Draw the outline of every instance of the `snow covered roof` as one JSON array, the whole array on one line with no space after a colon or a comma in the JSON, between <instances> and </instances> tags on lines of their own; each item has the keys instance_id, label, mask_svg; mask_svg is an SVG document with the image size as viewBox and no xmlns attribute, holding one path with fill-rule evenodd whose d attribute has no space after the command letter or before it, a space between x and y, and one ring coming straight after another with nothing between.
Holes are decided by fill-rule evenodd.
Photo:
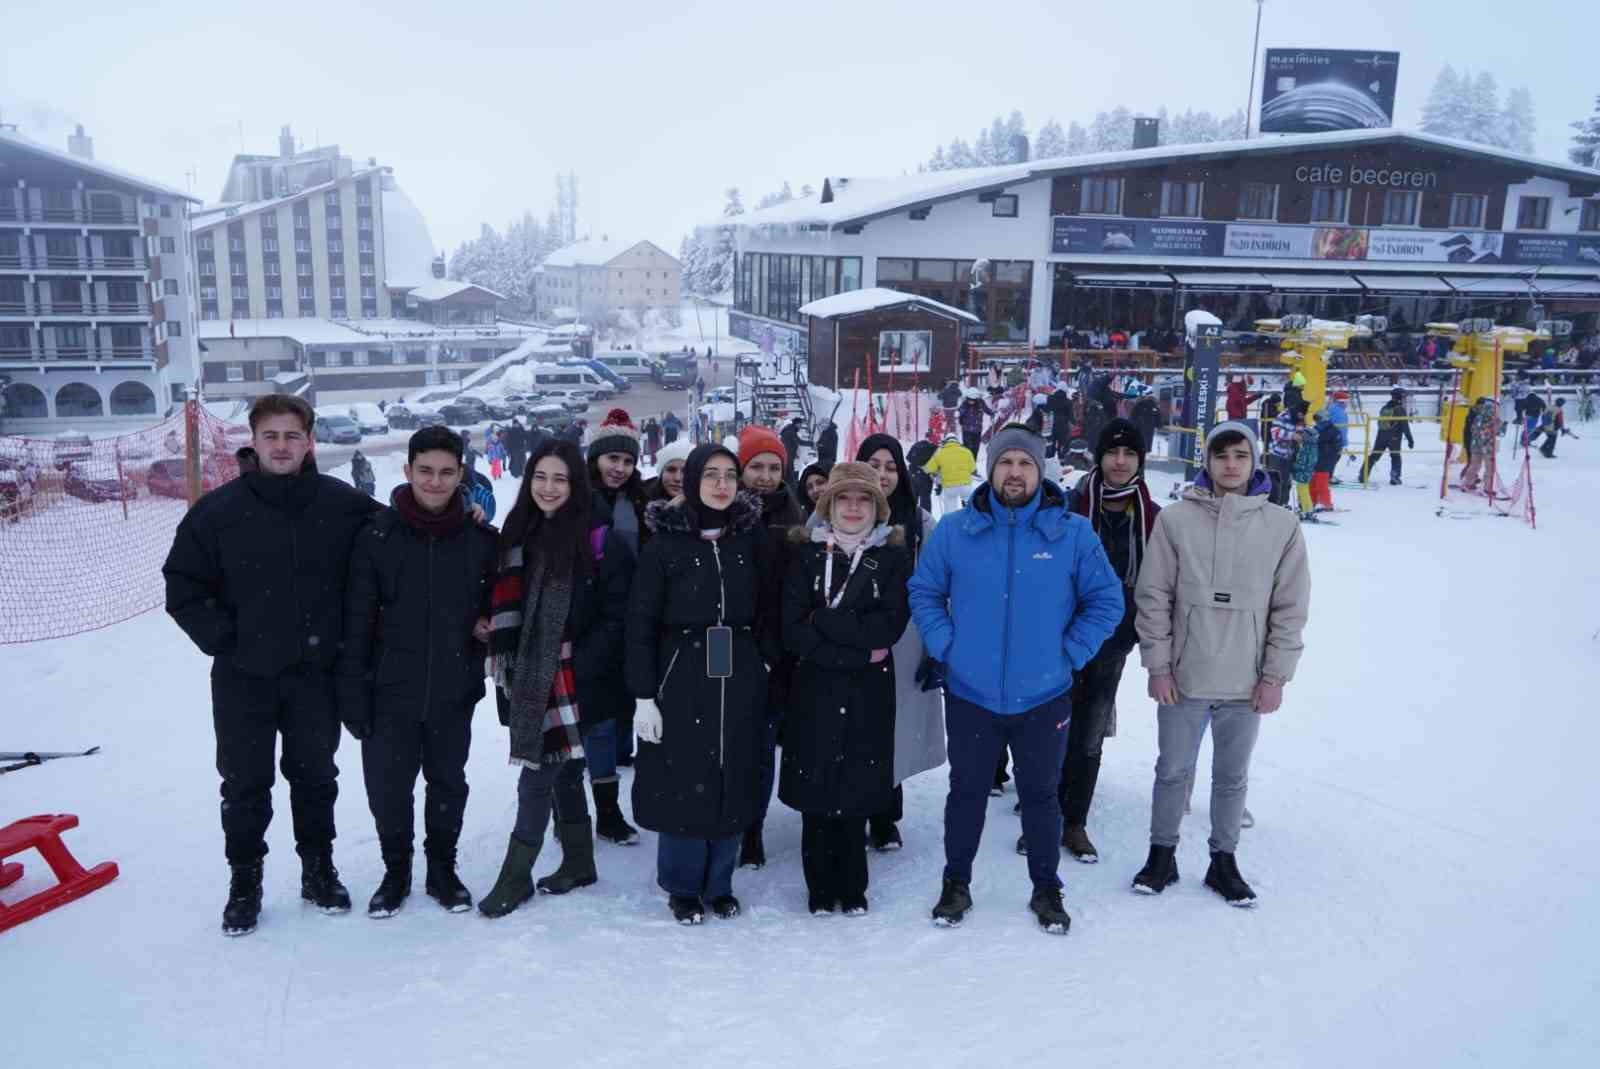
<instances>
[{"instance_id":1,"label":"snow covered roof","mask_svg":"<svg viewBox=\"0 0 1600 1069\"><path fill-rule=\"evenodd\" d=\"M201 203L200 199L169 186L146 179L118 169L96 160L77 156L63 150L58 150L8 129L0 128L0 146L5 146L42 157L56 163L86 171L162 195L179 198L195 203Z\"/></svg>"},{"instance_id":2,"label":"snow covered roof","mask_svg":"<svg viewBox=\"0 0 1600 1069\"><path fill-rule=\"evenodd\" d=\"M1033 160L1020 164L917 173L885 178L828 177L822 191L810 197L791 200L741 216L705 221L703 227L739 227L816 225L830 227L863 222L912 207L1003 188L1027 180L1071 173L1141 166L1173 160L1272 154L1389 142L1443 150L1531 167L1543 173L1600 183L1600 170L1508 151L1490 146L1414 131L1381 129L1266 136L1245 140L1172 145Z\"/></svg>"},{"instance_id":3,"label":"snow covered roof","mask_svg":"<svg viewBox=\"0 0 1600 1069\"><path fill-rule=\"evenodd\" d=\"M381 191L385 284L394 288L422 285L433 279L432 268L435 252L424 216L408 195L396 185L388 183Z\"/></svg>"},{"instance_id":4,"label":"snow covered roof","mask_svg":"<svg viewBox=\"0 0 1600 1069\"><path fill-rule=\"evenodd\" d=\"M326 319L309 317L220 320L200 320L197 333L202 340L215 339L266 337L278 337L289 338L301 344L328 344L344 342L352 343L374 340L346 326Z\"/></svg>"},{"instance_id":5,"label":"snow covered roof","mask_svg":"<svg viewBox=\"0 0 1600 1069\"><path fill-rule=\"evenodd\" d=\"M648 245L660 252L666 253L651 242L642 240L604 239L599 240L585 239L559 249L552 253L541 263L541 267L603 266L625 253L640 245Z\"/></svg>"},{"instance_id":6,"label":"snow covered roof","mask_svg":"<svg viewBox=\"0 0 1600 1069\"><path fill-rule=\"evenodd\" d=\"M850 291L813 301L799 308L801 314L824 318L847 316L874 310L910 304L919 305L937 313L975 323L981 321L970 313L924 296L878 287Z\"/></svg>"},{"instance_id":7,"label":"snow covered roof","mask_svg":"<svg viewBox=\"0 0 1600 1069\"><path fill-rule=\"evenodd\" d=\"M476 290L489 295L498 300L506 300L505 296L486 287L464 281L434 279L413 288L407 296L425 302L437 302L470 290Z\"/></svg>"},{"instance_id":8,"label":"snow covered roof","mask_svg":"<svg viewBox=\"0 0 1600 1069\"><path fill-rule=\"evenodd\" d=\"M191 214L191 231L198 231L281 205L305 199L336 188L340 182L346 180L342 178L303 188L298 192L279 197L251 202L226 202L209 205ZM356 170L347 178L354 179L381 173L384 169L380 166Z\"/></svg>"}]
</instances>

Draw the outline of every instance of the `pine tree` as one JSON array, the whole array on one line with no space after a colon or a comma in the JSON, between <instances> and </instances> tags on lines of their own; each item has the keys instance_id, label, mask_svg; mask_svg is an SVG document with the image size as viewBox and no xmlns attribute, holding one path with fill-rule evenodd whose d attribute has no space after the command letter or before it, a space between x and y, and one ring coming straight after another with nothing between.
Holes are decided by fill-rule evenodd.
<instances>
[{"instance_id":1,"label":"pine tree","mask_svg":"<svg viewBox=\"0 0 1600 1069\"><path fill-rule=\"evenodd\" d=\"M1465 90L1465 127L1459 136L1467 140L1494 145L1502 144L1502 128L1498 87L1495 77L1485 70L1477 74Z\"/></svg>"},{"instance_id":2,"label":"pine tree","mask_svg":"<svg viewBox=\"0 0 1600 1069\"><path fill-rule=\"evenodd\" d=\"M1569 124L1574 131L1573 146L1569 151L1569 158L1576 164L1593 167L1600 167L1600 95L1596 95L1595 110L1587 119L1576 121Z\"/></svg>"},{"instance_id":3,"label":"pine tree","mask_svg":"<svg viewBox=\"0 0 1600 1069\"><path fill-rule=\"evenodd\" d=\"M799 195L802 199L809 198L815 196L815 190L813 186L808 183L802 185Z\"/></svg>"},{"instance_id":4,"label":"pine tree","mask_svg":"<svg viewBox=\"0 0 1600 1069\"><path fill-rule=\"evenodd\" d=\"M1422 111L1421 131L1445 137L1462 137L1466 130L1465 93L1466 87L1451 65L1447 65L1439 72Z\"/></svg>"},{"instance_id":5,"label":"pine tree","mask_svg":"<svg viewBox=\"0 0 1600 1069\"><path fill-rule=\"evenodd\" d=\"M990 130L986 128L979 131L973 149L974 162L971 166L989 166L995 162L995 155Z\"/></svg>"},{"instance_id":6,"label":"pine tree","mask_svg":"<svg viewBox=\"0 0 1600 1069\"><path fill-rule=\"evenodd\" d=\"M1097 113L1088 135L1089 152L1123 151L1131 148L1133 139L1133 115L1126 107L1120 106L1111 111Z\"/></svg>"},{"instance_id":7,"label":"pine tree","mask_svg":"<svg viewBox=\"0 0 1600 1069\"><path fill-rule=\"evenodd\" d=\"M1525 86L1509 91L1501 119L1501 144L1510 150L1530 155L1535 152L1535 137L1537 125L1531 93Z\"/></svg>"},{"instance_id":8,"label":"pine tree","mask_svg":"<svg viewBox=\"0 0 1600 1069\"><path fill-rule=\"evenodd\" d=\"M1088 142L1088 131L1076 121L1071 121L1067 133L1067 155L1080 155L1089 151Z\"/></svg>"},{"instance_id":9,"label":"pine tree","mask_svg":"<svg viewBox=\"0 0 1600 1069\"><path fill-rule=\"evenodd\" d=\"M1069 152L1066 136L1058 122L1053 117L1040 127L1032 147L1034 159L1044 159L1067 156Z\"/></svg>"},{"instance_id":10,"label":"pine tree","mask_svg":"<svg viewBox=\"0 0 1600 1069\"><path fill-rule=\"evenodd\" d=\"M978 162L974 150L962 139L956 138L951 143L946 152L946 157L948 169L958 169L977 166Z\"/></svg>"}]
</instances>

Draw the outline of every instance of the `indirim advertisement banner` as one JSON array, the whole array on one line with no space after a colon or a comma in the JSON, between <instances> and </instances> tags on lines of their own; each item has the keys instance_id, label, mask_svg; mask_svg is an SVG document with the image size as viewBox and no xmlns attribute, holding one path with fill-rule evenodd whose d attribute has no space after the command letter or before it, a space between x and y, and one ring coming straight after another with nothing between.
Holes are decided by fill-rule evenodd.
<instances>
[{"instance_id":1,"label":"indirim advertisement banner","mask_svg":"<svg viewBox=\"0 0 1600 1069\"><path fill-rule=\"evenodd\" d=\"M1360 129L1385 128L1392 126L1399 53L1317 49L1267 49L1258 128L1261 133L1304 133Z\"/></svg>"}]
</instances>

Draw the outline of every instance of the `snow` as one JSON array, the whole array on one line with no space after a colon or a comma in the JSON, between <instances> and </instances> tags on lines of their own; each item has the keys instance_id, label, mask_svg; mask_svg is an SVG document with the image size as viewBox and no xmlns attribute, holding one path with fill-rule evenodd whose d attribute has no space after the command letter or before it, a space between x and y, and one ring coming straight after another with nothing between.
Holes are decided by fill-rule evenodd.
<instances>
[{"instance_id":1,"label":"snow","mask_svg":"<svg viewBox=\"0 0 1600 1069\"><path fill-rule=\"evenodd\" d=\"M20 151L34 154L68 167L132 185L147 191L199 204L201 199L170 186L152 181L111 166L98 160L82 157L37 141L10 129L0 127L0 146L8 146Z\"/></svg>"},{"instance_id":2,"label":"snow","mask_svg":"<svg viewBox=\"0 0 1600 1069\"><path fill-rule=\"evenodd\" d=\"M853 315L884 308L913 304L920 305L944 315L978 323L978 318L970 313L927 297L880 287L873 287L840 293L813 301L797 309L802 314L815 317L832 318Z\"/></svg>"},{"instance_id":3,"label":"snow","mask_svg":"<svg viewBox=\"0 0 1600 1069\"><path fill-rule=\"evenodd\" d=\"M502 300L508 299L503 295L486 287L472 283L454 280L432 280L411 290L407 296L423 302L435 302L443 300L468 290L476 289Z\"/></svg>"},{"instance_id":4,"label":"snow","mask_svg":"<svg viewBox=\"0 0 1600 1069\"><path fill-rule=\"evenodd\" d=\"M385 281L387 286L397 288L423 285L433 280L432 272L435 251L424 215L407 193L386 176L381 189L383 224Z\"/></svg>"},{"instance_id":5,"label":"snow","mask_svg":"<svg viewBox=\"0 0 1600 1069\"><path fill-rule=\"evenodd\" d=\"M606 238L601 240L583 239L553 252L541 262L540 266L570 268L580 266L604 266L619 256L641 244L654 244L640 239L612 239Z\"/></svg>"},{"instance_id":6,"label":"snow","mask_svg":"<svg viewBox=\"0 0 1600 1069\"><path fill-rule=\"evenodd\" d=\"M1591 535L1600 519L1600 443L1564 438L1557 461L1534 455L1539 529L1463 505L1464 520L1435 518L1438 453L1406 456L1407 488L1334 488L1340 527L1306 528L1316 582L1305 659L1280 711L1262 726L1240 863L1262 900L1254 911L1231 910L1204 887L1207 779L1204 762L1178 856L1183 881L1157 899L1130 895L1127 884L1145 857L1156 730L1142 670L1130 663L1120 694L1119 736L1108 741L1090 831L1104 859L1095 867L1061 861L1072 930L1064 939L1039 935L1024 908L1029 889L1010 793L991 801L973 886L978 909L959 931L937 930L927 920L940 880L943 770L907 783L904 851L871 858L870 915L814 919L805 914L797 816L775 800L767 828L768 868L734 877L746 915L688 930L671 923L653 879L653 834L638 848L598 846L599 884L562 898L540 897L503 921L445 913L423 895L420 857L412 897L397 917L377 923L359 914L382 871L353 741L343 740L337 861L358 905L354 915L326 918L300 903L286 789L278 787L261 929L234 941L216 932L225 892L206 661L160 612L70 640L0 648L0 675L8 681L5 749L105 749L0 778L8 816L70 811L83 823L65 837L81 861L118 860L123 874L111 886L0 936L9 973L7 1065L75 1065L90 1042L134 1066L496 1065L527 1057L605 1066L707 1065L884 1067L1077 1062L1098 1066L1591 1066L1600 1033L1592 1003L1600 972L1582 925L1600 904L1591 825L1600 799L1592 769L1600 734L1592 698L1600 567ZM491 701L478 707L461 871L476 896L491 887L513 818L516 781ZM399 478L399 457L373 457L381 498ZM3 900L43 886L30 854L27 875ZM517 487L509 478L495 484L502 519ZM553 841L535 871L556 867ZM1153 476L1161 501L1173 478Z\"/></svg>"},{"instance_id":7,"label":"snow","mask_svg":"<svg viewBox=\"0 0 1600 1069\"><path fill-rule=\"evenodd\" d=\"M216 339L262 337L287 337L301 344L330 344L362 342L368 340L367 336L342 323L315 317L245 318L230 320L201 320L197 326L201 340Z\"/></svg>"}]
</instances>

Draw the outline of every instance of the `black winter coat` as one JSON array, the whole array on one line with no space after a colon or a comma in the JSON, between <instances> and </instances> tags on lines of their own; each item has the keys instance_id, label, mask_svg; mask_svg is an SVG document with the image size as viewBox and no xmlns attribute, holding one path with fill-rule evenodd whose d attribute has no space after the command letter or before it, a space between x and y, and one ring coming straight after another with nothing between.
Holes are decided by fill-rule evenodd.
<instances>
[{"instance_id":1,"label":"black winter coat","mask_svg":"<svg viewBox=\"0 0 1600 1069\"><path fill-rule=\"evenodd\" d=\"M703 541L688 503L652 503L645 518L653 536L643 550L633 584L626 622L625 677L630 695L655 700L663 720L662 742L637 745L632 809L637 823L656 832L698 838L722 838L743 832L758 816L766 726L767 663L778 656L769 625L772 607L764 602L763 569L767 567L765 534L756 497L742 491L735 500L728 526L716 542ZM706 671L706 629L719 622L719 600L725 609L720 619L733 629L733 676L712 680Z\"/></svg>"},{"instance_id":2,"label":"black winter coat","mask_svg":"<svg viewBox=\"0 0 1600 1069\"><path fill-rule=\"evenodd\" d=\"M828 549L796 532L785 581L782 612L785 646L796 658L785 722L779 799L802 813L863 818L889 810L893 803L896 682L892 655L875 664L869 660L873 649L892 649L909 623L908 582L912 565L902 529L896 527L888 543L865 552L838 609L827 608L823 587ZM835 593L848 570L849 557L834 550L833 579Z\"/></svg>"},{"instance_id":3,"label":"black winter coat","mask_svg":"<svg viewBox=\"0 0 1600 1069\"><path fill-rule=\"evenodd\" d=\"M1388 449L1398 450L1403 438L1409 448L1415 448L1415 444L1408 420L1400 418L1407 415L1404 405L1393 400L1381 407L1380 416L1389 418L1381 422L1373 444L1373 451Z\"/></svg>"},{"instance_id":4,"label":"black winter coat","mask_svg":"<svg viewBox=\"0 0 1600 1069\"><path fill-rule=\"evenodd\" d=\"M1339 428L1330 421L1324 421L1317 431L1317 458L1314 471L1321 473L1332 473L1336 468L1342 449L1339 437Z\"/></svg>"},{"instance_id":5,"label":"black winter coat","mask_svg":"<svg viewBox=\"0 0 1600 1069\"><path fill-rule=\"evenodd\" d=\"M163 570L167 611L203 652L252 677L271 678L298 666L331 672L337 658L343 630L346 573L352 542L369 517L384 506L340 480L320 474L310 465L292 477L250 472L204 495L180 522Z\"/></svg>"},{"instance_id":6,"label":"black winter coat","mask_svg":"<svg viewBox=\"0 0 1600 1069\"><path fill-rule=\"evenodd\" d=\"M485 693L484 666L486 647L471 636L477 618L488 615L490 590L496 559L496 532L467 520L458 534L440 539L407 524L398 510L391 507L378 514L354 541L346 589L344 641L337 668L337 692L342 720L370 722L376 716L418 721L467 716Z\"/></svg>"},{"instance_id":7,"label":"black winter coat","mask_svg":"<svg viewBox=\"0 0 1600 1069\"><path fill-rule=\"evenodd\" d=\"M815 445L817 456L817 461L827 467L831 467L836 462L838 447L838 430L836 425L828 423L817 438Z\"/></svg>"}]
</instances>

